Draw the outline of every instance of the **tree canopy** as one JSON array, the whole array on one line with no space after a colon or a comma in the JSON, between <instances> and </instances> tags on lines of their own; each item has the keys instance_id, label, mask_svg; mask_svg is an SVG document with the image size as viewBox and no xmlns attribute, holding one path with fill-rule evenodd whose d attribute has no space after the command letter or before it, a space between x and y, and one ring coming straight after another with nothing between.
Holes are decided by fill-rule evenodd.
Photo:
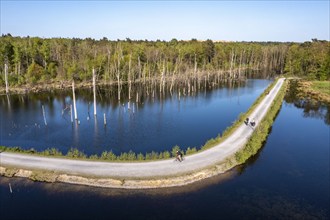
<instances>
[{"instance_id":1,"label":"tree canopy","mask_svg":"<svg viewBox=\"0 0 330 220\"><path fill-rule=\"evenodd\" d=\"M212 40L200 41L193 39L189 41L179 41L173 38L170 42L162 41L151 41L143 40L135 41L128 38L124 40L111 41L106 38L99 40L88 38L84 39L72 38L57 38L45 39L37 37L14 37L9 34L0 36L0 72L4 73L4 63L8 65L9 80L11 85L31 84L41 82L69 80L74 79L80 81L91 80L92 68L96 70L98 80L104 80L110 82L118 79L118 74L121 81L127 81L130 76L133 81L140 80L145 76L159 77L163 74L167 75L174 74L185 74L196 71L202 72L215 73L220 71L229 73L228 77L234 77L233 72L252 70L256 70L267 75L286 73L322 80L330 78L329 72L330 58L329 42L315 39L311 42L299 43L255 42L213 42ZM0 75L0 85L4 85L4 74Z\"/></svg>"}]
</instances>

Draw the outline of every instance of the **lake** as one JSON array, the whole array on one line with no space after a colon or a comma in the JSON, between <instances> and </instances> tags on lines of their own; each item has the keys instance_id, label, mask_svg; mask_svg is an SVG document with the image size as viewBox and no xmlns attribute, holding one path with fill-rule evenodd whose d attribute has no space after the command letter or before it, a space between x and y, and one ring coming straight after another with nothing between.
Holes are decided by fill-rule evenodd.
<instances>
[{"instance_id":1,"label":"lake","mask_svg":"<svg viewBox=\"0 0 330 220\"><path fill-rule=\"evenodd\" d=\"M213 89L202 90L191 97L181 95L180 100L177 93L160 98L158 94L154 97L144 95L139 103L131 102L128 110L128 100L124 98L119 104L115 95L111 95L111 91L116 90L105 87L98 89L97 102L97 117L94 117L93 108L93 94L91 89L81 89L76 91L77 107L79 124L75 121L71 124L71 115L68 107L72 104L72 90L36 94L0 96L1 137L0 145L11 146L19 146L25 149L33 148L40 151L49 148L54 147L65 153L71 148L76 148L88 155L95 154L100 154L104 151L112 151L117 154L131 150L137 153L142 153L154 151L158 152L166 150L171 150L173 146L177 145L184 149L188 147L201 147L208 139L213 138L220 134L237 119L239 114L246 111L269 84L272 80L250 79L243 83L237 84L225 84ZM42 106L44 107L46 121L44 120ZM106 127L104 123L104 113L106 117Z\"/></svg>"},{"instance_id":2,"label":"lake","mask_svg":"<svg viewBox=\"0 0 330 220\"><path fill-rule=\"evenodd\" d=\"M187 186L154 190L130 190L106 189L66 184L58 184L35 183L26 179L0 177L0 219L125 219L300 219L329 219L330 214L329 139L329 114L330 106L308 100L299 100L294 97L294 93L289 92L274 123L270 134L260 151L245 164L235 168L223 175L219 175ZM9 182L13 189L13 193L9 193ZM237 96L232 102L237 102Z\"/></svg>"}]
</instances>

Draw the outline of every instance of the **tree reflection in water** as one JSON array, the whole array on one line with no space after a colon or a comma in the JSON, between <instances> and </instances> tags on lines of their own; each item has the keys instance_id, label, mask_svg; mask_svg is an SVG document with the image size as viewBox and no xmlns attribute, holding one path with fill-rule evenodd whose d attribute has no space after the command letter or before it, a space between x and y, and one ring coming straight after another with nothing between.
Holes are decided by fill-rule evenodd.
<instances>
[{"instance_id":1,"label":"tree reflection in water","mask_svg":"<svg viewBox=\"0 0 330 220\"><path fill-rule=\"evenodd\" d=\"M303 116L306 117L314 118L323 120L325 124L330 125L330 103L326 104L321 102L320 101L308 98L302 98L298 96L299 91L298 90L298 81L296 80L291 80L289 88L284 99L286 101L285 102L294 104L294 106L298 108L303 109Z\"/></svg>"}]
</instances>

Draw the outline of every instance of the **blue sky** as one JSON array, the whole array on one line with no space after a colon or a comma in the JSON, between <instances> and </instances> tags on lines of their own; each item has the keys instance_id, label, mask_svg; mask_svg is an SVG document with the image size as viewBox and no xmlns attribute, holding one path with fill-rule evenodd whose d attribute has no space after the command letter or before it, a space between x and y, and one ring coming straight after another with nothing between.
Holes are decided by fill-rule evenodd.
<instances>
[{"instance_id":1,"label":"blue sky","mask_svg":"<svg viewBox=\"0 0 330 220\"><path fill-rule=\"evenodd\" d=\"M89 37L97 39L105 37L112 40L131 38L129 39L168 40L175 38L182 40L189 40L193 38L203 40L207 39L233 41L289 41L304 42L313 38L329 40L329 1L201 1L9 1L1 0L1 34L10 33L14 36L36 36L49 38L54 37L84 38Z\"/></svg>"}]
</instances>

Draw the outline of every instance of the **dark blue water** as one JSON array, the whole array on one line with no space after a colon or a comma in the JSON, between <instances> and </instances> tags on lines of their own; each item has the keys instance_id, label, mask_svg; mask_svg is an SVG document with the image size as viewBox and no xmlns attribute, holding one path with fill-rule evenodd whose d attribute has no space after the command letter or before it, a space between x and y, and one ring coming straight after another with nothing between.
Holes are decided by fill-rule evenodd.
<instances>
[{"instance_id":1,"label":"dark blue water","mask_svg":"<svg viewBox=\"0 0 330 220\"><path fill-rule=\"evenodd\" d=\"M0 219L7 219L300 219L330 219L330 215L329 138L329 114L330 106L315 104L308 102L293 101L287 97L287 102L284 102L267 140L263 147L256 156L252 158L243 166L238 167L224 175L220 175L188 186L158 190L127 190L103 189L65 184L56 184L34 183L28 180L15 178L11 179L0 177ZM13 194L9 192L8 182L13 186Z\"/></svg>"},{"instance_id":2,"label":"dark blue water","mask_svg":"<svg viewBox=\"0 0 330 220\"><path fill-rule=\"evenodd\" d=\"M220 134L235 121L241 112L245 112L269 84L271 80L262 80L252 79L238 85L224 85L213 90L201 91L193 96L181 96L180 101L176 93L160 98L157 94L154 99L150 96L141 97L142 103L130 103L131 107L128 111L128 99L119 104L116 100L117 96L111 94L112 90L108 88L99 89L97 99L97 109L98 115L94 119L93 110L93 95L91 89L82 89L77 91L77 109L80 125L71 122L70 112L66 107L72 105L71 91L24 95L0 96L0 104L1 134L0 145L11 146L20 146L26 149L33 148L37 150L43 150L50 147L55 147L65 153L72 147L77 148L89 155L111 150L117 154L131 150L135 152L144 152L171 150L173 146L178 145L184 149L188 147L201 147L208 139L213 138ZM47 126L45 125L42 110L44 104ZM108 125L104 126L103 116L105 112Z\"/></svg>"}]
</instances>

